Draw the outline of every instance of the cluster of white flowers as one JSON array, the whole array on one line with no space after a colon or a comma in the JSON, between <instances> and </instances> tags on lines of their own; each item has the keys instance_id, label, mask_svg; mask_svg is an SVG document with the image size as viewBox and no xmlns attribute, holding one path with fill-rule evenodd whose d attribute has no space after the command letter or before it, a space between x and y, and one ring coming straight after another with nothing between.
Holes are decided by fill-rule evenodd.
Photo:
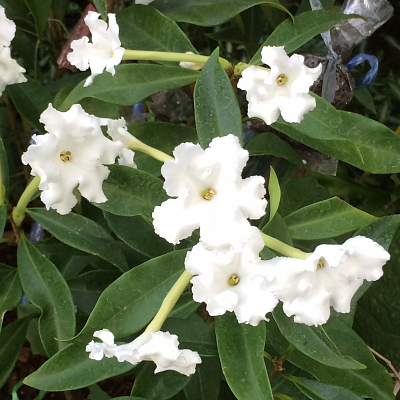
<instances>
[{"instance_id":1,"label":"cluster of white flowers","mask_svg":"<svg viewBox=\"0 0 400 400\"><path fill-rule=\"evenodd\" d=\"M117 156L123 157L119 161L134 167L133 152L127 148L129 141L124 118L116 121L105 119L101 119L86 113L80 105L74 104L68 112L56 111L50 103L48 107L41 115L40 119L48 133L44 135L33 135L34 142L22 156L22 162L31 166L31 175L40 177L41 199L48 209L52 208L61 214L68 214L77 203L77 199L73 193L77 186L82 196L93 202L100 203L108 201L102 189L103 181L109 176L109 169L102 164L113 164ZM102 134L101 125L108 125L108 132L114 141L108 139Z\"/></svg>"},{"instance_id":2,"label":"cluster of white flowers","mask_svg":"<svg viewBox=\"0 0 400 400\"><path fill-rule=\"evenodd\" d=\"M155 231L171 243L177 243L191 234L194 229L200 228L200 242L187 254L185 265L188 272L194 276L191 281L194 301L206 303L209 314L215 316L231 311L235 312L238 321L255 325L266 318L266 314L274 309L280 299L284 304L284 311L289 316L295 315L295 321L311 325L322 325L329 319L331 305L337 312L349 313L351 299L364 280L377 280L382 274L382 267L391 256L380 245L365 237L355 237L346 241L343 245L320 245L306 260L283 257L278 257L263 262L258 255L265 245L260 230L251 226L247 218L260 218L265 212L264 179L258 175L242 180L241 172L248 158L248 152L241 148L237 137L229 135L221 138L215 138L206 150L197 145L185 142L174 150L175 161L166 161L161 171L165 179L164 187L168 195L178 197L168 200L154 210L153 215Z\"/></svg>"},{"instance_id":3,"label":"cluster of white flowers","mask_svg":"<svg viewBox=\"0 0 400 400\"><path fill-rule=\"evenodd\" d=\"M142 361L153 361L157 367L153 373L157 373L168 370L173 370L188 376L195 373L196 364L200 364L201 360L197 352L186 349L182 350L178 348L179 344L178 337L167 332L145 332L129 344L120 345L114 344L114 336L107 328L99 331L94 332L93 336L102 340L102 344L92 341L87 345L86 350L89 354L89 358L96 360L100 360L105 356L109 358L116 357L119 362L126 361L134 365Z\"/></svg>"},{"instance_id":4,"label":"cluster of white flowers","mask_svg":"<svg viewBox=\"0 0 400 400\"><path fill-rule=\"evenodd\" d=\"M11 53L10 48L11 42L15 35L16 29L15 23L7 18L5 14L5 9L0 5L0 96L7 85L18 83L22 83L27 81L24 75L25 69L18 65L18 64L15 60L11 58Z\"/></svg>"}]
</instances>

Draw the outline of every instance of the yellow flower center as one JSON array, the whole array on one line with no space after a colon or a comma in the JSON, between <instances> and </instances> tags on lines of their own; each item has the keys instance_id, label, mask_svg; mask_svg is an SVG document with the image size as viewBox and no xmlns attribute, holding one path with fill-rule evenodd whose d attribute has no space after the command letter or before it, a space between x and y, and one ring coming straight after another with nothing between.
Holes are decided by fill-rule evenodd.
<instances>
[{"instance_id":1,"label":"yellow flower center","mask_svg":"<svg viewBox=\"0 0 400 400\"><path fill-rule=\"evenodd\" d=\"M71 152L69 151L61 151L60 153L60 157L61 161L66 162L71 160L72 156Z\"/></svg>"},{"instance_id":2,"label":"yellow flower center","mask_svg":"<svg viewBox=\"0 0 400 400\"><path fill-rule=\"evenodd\" d=\"M322 258L320 258L317 264L317 269L321 269L325 267L325 260Z\"/></svg>"},{"instance_id":3,"label":"yellow flower center","mask_svg":"<svg viewBox=\"0 0 400 400\"><path fill-rule=\"evenodd\" d=\"M285 74L280 74L276 79L278 86L280 86L284 85L287 81L287 76L286 78Z\"/></svg>"},{"instance_id":4,"label":"yellow flower center","mask_svg":"<svg viewBox=\"0 0 400 400\"><path fill-rule=\"evenodd\" d=\"M235 273L234 273L229 277L228 281L229 285L234 286L238 284L240 280L239 276Z\"/></svg>"},{"instance_id":5,"label":"yellow flower center","mask_svg":"<svg viewBox=\"0 0 400 400\"><path fill-rule=\"evenodd\" d=\"M202 194L203 199L207 200L211 200L216 194L216 192L211 188L210 188L202 191L201 196Z\"/></svg>"}]
</instances>

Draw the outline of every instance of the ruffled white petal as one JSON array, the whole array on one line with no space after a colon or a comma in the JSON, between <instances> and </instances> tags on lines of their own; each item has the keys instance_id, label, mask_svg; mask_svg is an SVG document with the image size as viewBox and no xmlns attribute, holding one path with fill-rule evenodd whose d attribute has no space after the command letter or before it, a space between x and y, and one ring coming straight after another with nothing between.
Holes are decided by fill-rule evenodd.
<instances>
[{"instance_id":1,"label":"ruffled white petal","mask_svg":"<svg viewBox=\"0 0 400 400\"><path fill-rule=\"evenodd\" d=\"M269 125L276 122L280 114L285 121L292 123L299 123L303 118L306 113L314 109L316 105L315 99L308 94L310 87L321 73L322 68L321 64L315 68L309 68L304 65L304 57L300 55L294 54L289 59L283 47L265 46L262 51L262 62L270 66L270 72L252 66L244 70L237 86L241 89L247 91L248 109L248 116L262 119Z\"/></svg>"},{"instance_id":2,"label":"ruffled white petal","mask_svg":"<svg viewBox=\"0 0 400 400\"><path fill-rule=\"evenodd\" d=\"M15 35L16 29L15 23L11 20L8 19L5 14L5 10L4 7L0 6L0 46L4 46L6 47L10 46L11 42Z\"/></svg>"},{"instance_id":3,"label":"ruffled white petal","mask_svg":"<svg viewBox=\"0 0 400 400\"><path fill-rule=\"evenodd\" d=\"M93 82L93 78L101 73L105 70L113 75L115 74L115 66L121 62L125 49L121 47L121 43L119 39L119 28L116 22L115 14L108 14L108 24L99 18L100 14L90 11L85 18L85 22L89 29L92 35L92 41L90 44L88 38L84 37L71 43L72 52L67 55L68 61L82 71L86 70L90 67L92 73L83 86L88 86Z\"/></svg>"},{"instance_id":4,"label":"ruffled white petal","mask_svg":"<svg viewBox=\"0 0 400 400\"><path fill-rule=\"evenodd\" d=\"M83 196L90 201L101 203L107 200L102 189L103 181L109 176L109 169L102 164L110 164L114 163L116 156L121 153L122 142L112 142L103 135L100 125L100 119L86 113L80 105L73 105L69 111L63 113L56 110L50 105L42 114L40 120L45 126L47 134L33 136L34 142L22 156L22 162L31 166L32 170L31 174L41 176L39 188L42 192L41 198L47 209L52 208L61 214L67 214L78 201L72 191L77 187ZM70 156L69 160L63 162L62 157L68 152Z\"/></svg>"},{"instance_id":5,"label":"ruffled white petal","mask_svg":"<svg viewBox=\"0 0 400 400\"><path fill-rule=\"evenodd\" d=\"M23 74L25 71L25 69L18 65L18 64L15 60L11 58L10 48L0 46L0 95L4 90L7 85L26 82L27 80Z\"/></svg>"}]
</instances>

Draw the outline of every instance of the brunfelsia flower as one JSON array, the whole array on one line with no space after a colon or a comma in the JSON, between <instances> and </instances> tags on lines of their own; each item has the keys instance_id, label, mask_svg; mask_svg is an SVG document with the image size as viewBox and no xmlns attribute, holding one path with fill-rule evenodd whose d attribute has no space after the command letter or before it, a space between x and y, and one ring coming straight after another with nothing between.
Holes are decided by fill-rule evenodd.
<instances>
[{"instance_id":1,"label":"brunfelsia flower","mask_svg":"<svg viewBox=\"0 0 400 400\"><path fill-rule=\"evenodd\" d=\"M234 311L239 323L246 323L256 326L262 320L266 320L265 314L272 311L278 302L268 289L269 284L265 272L270 268L269 261L261 261L259 255L264 245L262 237L257 228L251 227L252 233L250 238L241 251L232 255L218 255L206 250L201 242L193 247L192 251L188 252L185 262L185 267L189 273L196 276L191 279L192 285L193 299L198 302L206 302L208 311L211 316L222 315L227 311Z\"/></svg>"},{"instance_id":2,"label":"brunfelsia flower","mask_svg":"<svg viewBox=\"0 0 400 400\"><path fill-rule=\"evenodd\" d=\"M121 118L117 120L105 120L108 127L107 133L110 135L114 142L122 142L123 146L121 153L118 160L119 164L122 165L131 166L137 168L136 164L133 160L135 153L129 149L129 144L133 137L128 131L126 126L126 122L124 118Z\"/></svg>"},{"instance_id":3,"label":"brunfelsia flower","mask_svg":"<svg viewBox=\"0 0 400 400\"><path fill-rule=\"evenodd\" d=\"M10 46L11 42L15 35L16 29L15 23L11 20L8 19L5 14L5 11L4 7L0 6L0 46L2 46L6 47Z\"/></svg>"},{"instance_id":4,"label":"brunfelsia flower","mask_svg":"<svg viewBox=\"0 0 400 400\"><path fill-rule=\"evenodd\" d=\"M80 70L85 71L90 67L92 74L87 79L84 86L88 86L93 82L93 78L101 73L105 70L113 75L115 74L115 66L121 62L125 49L121 47L121 43L119 39L119 28L116 22L115 14L108 14L108 27L106 22L100 19L100 14L90 11L84 20L92 35L92 43L89 43L89 38L86 36L71 43L72 52L67 55L68 61Z\"/></svg>"},{"instance_id":5,"label":"brunfelsia flower","mask_svg":"<svg viewBox=\"0 0 400 400\"><path fill-rule=\"evenodd\" d=\"M61 214L67 214L78 201L72 191L77 187L82 195L90 201L98 203L104 203L107 199L102 190L102 184L109 174L109 169L102 164L114 164L116 156L121 153L122 143L109 140L103 135L100 124L102 119L87 114L79 104L73 105L69 111L65 112L56 111L50 103L48 107L41 115L40 119L48 133L44 135L33 135L32 139L36 142L22 155L22 163L30 165L32 169L31 174L40 176L40 182L41 198L47 209L52 208Z\"/></svg>"},{"instance_id":6,"label":"brunfelsia flower","mask_svg":"<svg viewBox=\"0 0 400 400\"><path fill-rule=\"evenodd\" d=\"M352 298L365 279L369 281L375 281L383 275L382 267L390 258L389 252L372 240L358 235L348 240L341 245L320 245L315 250L306 260L280 257L271 260L274 264L273 269L269 270L270 290L277 298L283 302L283 309L287 316L294 316L295 322L318 326L325 323L329 318L331 305L337 312L344 313L350 312L350 304Z\"/></svg>"},{"instance_id":7,"label":"brunfelsia flower","mask_svg":"<svg viewBox=\"0 0 400 400\"><path fill-rule=\"evenodd\" d=\"M187 143L180 144L174 151L174 160L165 162L161 170L165 179L164 188L169 196L175 196L177 199L170 199L155 208L153 215L153 223L157 234L171 243L178 244L180 240L190 236L193 231L200 227L200 236L204 247L215 252L240 251L251 234L251 227L246 218L257 219L264 215L267 202L264 198L265 193L264 178L260 176L253 176L245 179L241 179L241 172L248 159L248 152L242 149L236 136L229 135L216 138L210 143L210 147L204 150L198 145Z\"/></svg>"},{"instance_id":8,"label":"brunfelsia flower","mask_svg":"<svg viewBox=\"0 0 400 400\"><path fill-rule=\"evenodd\" d=\"M244 70L237 86L241 89L247 91L248 109L248 117L257 117L265 121L269 125L277 121L280 113L284 120L290 123L299 123L303 118L306 113L314 109L316 105L315 99L308 94L310 87L321 73L322 68L321 64L315 68L309 68L304 65L304 57L295 53L289 58L283 47L265 46L262 51L262 62L270 66L270 71L252 66Z\"/></svg>"},{"instance_id":9,"label":"brunfelsia flower","mask_svg":"<svg viewBox=\"0 0 400 400\"><path fill-rule=\"evenodd\" d=\"M167 332L145 332L130 343L118 346L114 342L114 335L106 329L94 332L93 336L102 340L102 343L97 343L92 340L86 347L86 351L90 352L89 358L96 360L100 360L105 356L109 358L116 357L119 362L127 361L134 365L142 361L152 361L158 366L153 373L157 373L168 370L173 370L188 376L195 373L196 364L202 363L198 353L187 349L179 350L179 344L178 337Z\"/></svg>"},{"instance_id":10,"label":"brunfelsia flower","mask_svg":"<svg viewBox=\"0 0 400 400\"><path fill-rule=\"evenodd\" d=\"M204 63L197 63L191 62L183 61L179 63L179 66L183 68L195 70L200 70L204 67ZM194 53L192 52L187 52L184 54L189 54L194 55Z\"/></svg>"}]
</instances>

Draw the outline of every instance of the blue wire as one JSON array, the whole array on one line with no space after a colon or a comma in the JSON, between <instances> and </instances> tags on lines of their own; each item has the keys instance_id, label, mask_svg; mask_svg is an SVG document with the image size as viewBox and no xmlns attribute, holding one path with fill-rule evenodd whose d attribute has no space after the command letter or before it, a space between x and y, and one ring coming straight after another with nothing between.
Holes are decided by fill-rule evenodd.
<instances>
[{"instance_id":1,"label":"blue wire","mask_svg":"<svg viewBox=\"0 0 400 400\"><path fill-rule=\"evenodd\" d=\"M358 54L351 60L345 65L349 71L362 62L367 61L370 65L370 69L364 78L355 78L355 90L360 89L365 87L369 85L375 78L377 74L378 70L378 59L374 56L366 54Z\"/></svg>"}]
</instances>

